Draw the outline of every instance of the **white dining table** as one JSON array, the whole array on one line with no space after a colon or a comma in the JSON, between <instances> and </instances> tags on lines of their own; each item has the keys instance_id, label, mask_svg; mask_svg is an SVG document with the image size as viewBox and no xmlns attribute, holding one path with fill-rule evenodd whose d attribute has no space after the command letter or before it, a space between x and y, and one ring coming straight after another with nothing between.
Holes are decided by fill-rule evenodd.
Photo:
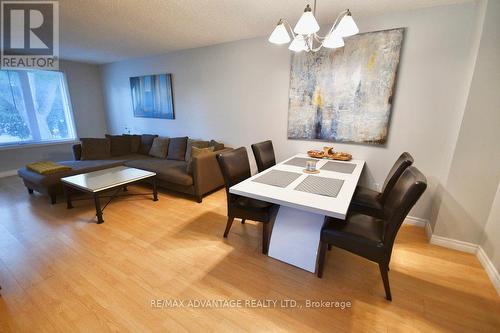
<instances>
[{"instance_id":1,"label":"white dining table","mask_svg":"<svg viewBox=\"0 0 500 333\"><path fill-rule=\"evenodd\" d=\"M316 174L305 173L305 160L315 160L304 154L297 154L270 168L247 179L231 187L229 191L231 193L280 205L273 227L268 252L269 256L311 272L315 273L321 229L326 216L342 219L346 218L348 208L365 164L364 160L332 161L325 159L317 159L317 168L320 172ZM330 184L326 188L321 184Z\"/></svg>"}]
</instances>

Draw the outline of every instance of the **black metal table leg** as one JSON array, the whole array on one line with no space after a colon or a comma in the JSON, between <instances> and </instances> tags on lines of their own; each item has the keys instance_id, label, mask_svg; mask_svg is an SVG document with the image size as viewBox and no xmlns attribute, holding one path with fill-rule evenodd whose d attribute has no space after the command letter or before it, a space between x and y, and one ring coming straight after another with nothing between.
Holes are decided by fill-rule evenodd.
<instances>
[{"instance_id":1,"label":"black metal table leg","mask_svg":"<svg viewBox=\"0 0 500 333\"><path fill-rule=\"evenodd\" d=\"M98 195L96 192L94 195L95 206L96 210L97 222L99 224L103 223L104 221L102 217L103 214L102 213L99 196Z\"/></svg>"},{"instance_id":2,"label":"black metal table leg","mask_svg":"<svg viewBox=\"0 0 500 333\"><path fill-rule=\"evenodd\" d=\"M67 209L72 209L73 207L71 199L71 189L66 186L63 183L63 189L65 197L66 197Z\"/></svg>"},{"instance_id":3,"label":"black metal table leg","mask_svg":"<svg viewBox=\"0 0 500 333\"><path fill-rule=\"evenodd\" d=\"M153 201L158 201L157 189L156 178L157 177L153 177L153 181L152 179L153 185Z\"/></svg>"}]
</instances>

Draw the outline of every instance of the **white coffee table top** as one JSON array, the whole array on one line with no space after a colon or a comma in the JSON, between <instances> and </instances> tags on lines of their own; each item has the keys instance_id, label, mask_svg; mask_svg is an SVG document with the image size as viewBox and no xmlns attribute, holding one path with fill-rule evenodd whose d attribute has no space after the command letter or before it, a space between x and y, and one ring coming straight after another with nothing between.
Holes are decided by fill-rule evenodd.
<instances>
[{"instance_id":1,"label":"white coffee table top","mask_svg":"<svg viewBox=\"0 0 500 333\"><path fill-rule=\"evenodd\" d=\"M87 173L61 178L62 182L74 187L76 187L89 192L97 192L133 182L155 176L156 173L139 169L122 166L106 169Z\"/></svg>"},{"instance_id":2,"label":"white coffee table top","mask_svg":"<svg viewBox=\"0 0 500 333\"><path fill-rule=\"evenodd\" d=\"M305 154L298 154L244 181L231 187L229 191L235 194L294 208L314 213L338 218L345 219L347 211L361 174L365 161L361 160L352 160L347 162L335 161L337 163L350 163L353 168L351 173L340 172L321 170L319 174L311 175L303 172L305 166L296 166L284 164L295 157L311 159ZM307 176L315 176L343 180L343 184L335 197L300 191L295 189ZM254 181L253 180L273 170L278 170L299 173L299 177L285 187L274 186ZM325 159L318 159L317 165L317 169L321 169L321 167L330 161Z\"/></svg>"}]
</instances>

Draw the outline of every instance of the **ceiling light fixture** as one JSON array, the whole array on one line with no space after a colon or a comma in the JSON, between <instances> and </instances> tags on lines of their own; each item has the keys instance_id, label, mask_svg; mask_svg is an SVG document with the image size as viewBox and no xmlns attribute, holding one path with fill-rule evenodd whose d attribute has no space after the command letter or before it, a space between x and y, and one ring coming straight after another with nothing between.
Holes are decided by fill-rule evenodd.
<instances>
[{"instance_id":1,"label":"ceiling light fixture","mask_svg":"<svg viewBox=\"0 0 500 333\"><path fill-rule=\"evenodd\" d=\"M303 51L310 52L318 52L322 47L329 48L337 48L345 46L343 38L357 34L359 30L352 17L351 12L347 9L341 12L337 17L332 27L324 38L316 34L320 29L319 25L315 18L316 6L316 0L312 10L309 4L308 4L299 20L293 29L286 19L281 18L269 38L269 42L276 44L285 44L291 42L288 48L292 51L299 52ZM290 33L293 38L291 40Z\"/></svg>"}]
</instances>

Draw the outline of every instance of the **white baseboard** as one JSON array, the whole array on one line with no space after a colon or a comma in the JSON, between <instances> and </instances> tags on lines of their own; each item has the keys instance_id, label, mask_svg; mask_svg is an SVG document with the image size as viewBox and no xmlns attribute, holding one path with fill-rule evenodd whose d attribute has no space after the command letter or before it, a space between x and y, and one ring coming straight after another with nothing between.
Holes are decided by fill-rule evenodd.
<instances>
[{"instance_id":1,"label":"white baseboard","mask_svg":"<svg viewBox=\"0 0 500 333\"><path fill-rule=\"evenodd\" d=\"M432 237L433 232L432 229L430 222L428 222L425 227L425 230L428 241L430 242Z\"/></svg>"},{"instance_id":2,"label":"white baseboard","mask_svg":"<svg viewBox=\"0 0 500 333\"><path fill-rule=\"evenodd\" d=\"M407 216L403 224L412 225L425 228L428 240L432 244L468 253L476 254L476 256L487 273L489 278L497 292L500 296L500 275L495 267L482 248L482 247L477 244L461 241L436 235L434 235L429 221L421 218L410 216Z\"/></svg>"},{"instance_id":3,"label":"white baseboard","mask_svg":"<svg viewBox=\"0 0 500 333\"><path fill-rule=\"evenodd\" d=\"M478 246L477 253L477 257L480 262L487 273L494 287L499 295L500 295L500 275L499 273L491 261L486 254L481 246Z\"/></svg>"},{"instance_id":4,"label":"white baseboard","mask_svg":"<svg viewBox=\"0 0 500 333\"><path fill-rule=\"evenodd\" d=\"M9 170L1 172L0 173L0 178L12 176L17 175L17 170Z\"/></svg>"},{"instance_id":5,"label":"white baseboard","mask_svg":"<svg viewBox=\"0 0 500 333\"><path fill-rule=\"evenodd\" d=\"M430 243L436 245L468 253L475 254L481 264L487 273L489 278L497 292L500 296L500 275L499 273L480 245L435 235L432 234L432 230L429 223L427 223L426 230Z\"/></svg>"},{"instance_id":6,"label":"white baseboard","mask_svg":"<svg viewBox=\"0 0 500 333\"><path fill-rule=\"evenodd\" d=\"M430 239L430 243L436 245L456 250L463 252L476 254L475 253L477 252L478 246L479 245L462 241L444 237L435 235L432 235Z\"/></svg>"},{"instance_id":7,"label":"white baseboard","mask_svg":"<svg viewBox=\"0 0 500 333\"><path fill-rule=\"evenodd\" d=\"M430 225L430 221L429 220L416 217L412 216L407 216L403 224L416 226L418 227L425 228L425 230L427 237L428 241L430 241L432 236L432 229Z\"/></svg>"},{"instance_id":8,"label":"white baseboard","mask_svg":"<svg viewBox=\"0 0 500 333\"><path fill-rule=\"evenodd\" d=\"M411 216L407 216L405 220L404 219L404 224L409 225L413 225L418 227L425 228L428 223L429 222L425 219L420 218Z\"/></svg>"}]
</instances>

